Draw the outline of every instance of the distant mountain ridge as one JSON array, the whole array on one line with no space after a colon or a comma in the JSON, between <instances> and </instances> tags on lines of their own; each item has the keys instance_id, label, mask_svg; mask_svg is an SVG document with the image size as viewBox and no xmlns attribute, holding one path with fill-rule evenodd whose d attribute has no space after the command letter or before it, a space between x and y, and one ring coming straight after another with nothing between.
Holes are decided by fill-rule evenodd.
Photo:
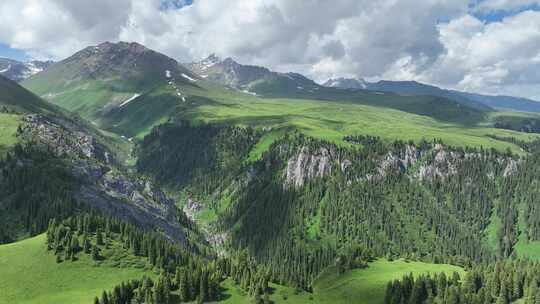
<instances>
[{"instance_id":1,"label":"distant mountain ridge","mask_svg":"<svg viewBox=\"0 0 540 304\"><path fill-rule=\"evenodd\" d=\"M368 85L368 84L364 79L350 78L345 78L342 77L333 79L335 78L328 79L325 83L321 84L326 87L342 88L351 89L366 89Z\"/></svg>"},{"instance_id":2,"label":"distant mountain ridge","mask_svg":"<svg viewBox=\"0 0 540 304\"><path fill-rule=\"evenodd\" d=\"M0 110L26 114L29 113L56 113L59 111L54 106L42 100L37 96L31 93L14 81L4 76L0 75Z\"/></svg>"},{"instance_id":3,"label":"distant mountain ridge","mask_svg":"<svg viewBox=\"0 0 540 304\"><path fill-rule=\"evenodd\" d=\"M54 63L53 61L37 61L21 62L16 60L5 58L0 58L0 75L1 75L15 81L19 82L32 76L46 69Z\"/></svg>"},{"instance_id":4,"label":"distant mountain ridge","mask_svg":"<svg viewBox=\"0 0 540 304\"><path fill-rule=\"evenodd\" d=\"M198 62L193 62L185 65L194 73L205 79L249 93L258 95L273 96L281 92L285 94L293 94L307 91L319 90L320 86L312 80L300 74L294 73L281 73L272 71L267 68L258 66L240 64L231 58L222 59L214 54Z\"/></svg>"},{"instance_id":5,"label":"distant mountain ridge","mask_svg":"<svg viewBox=\"0 0 540 304\"><path fill-rule=\"evenodd\" d=\"M260 100L255 97L285 99L289 102L312 100L320 105L335 102L347 102L397 110L418 115L428 116L441 121L465 124L474 124L484 119L485 111L462 105L455 101L435 96L402 96L362 90L345 90L324 87L300 74L275 72L266 68L241 64L229 58L223 60L214 55L199 62L182 65L172 58L137 43L120 42L114 43L106 42L95 46L90 46L53 65L48 69L22 82L23 86L41 97L66 110L75 112L99 127L129 139L146 134L153 127L169 120L203 117L210 112L214 119L220 117L215 108L221 109L225 104L240 104L247 107ZM272 116L276 113L271 110L268 114Z\"/></svg>"},{"instance_id":6,"label":"distant mountain ridge","mask_svg":"<svg viewBox=\"0 0 540 304\"><path fill-rule=\"evenodd\" d=\"M387 92L402 95L428 95L450 99L462 104L484 111L489 111L495 108L517 111L534 112L540 112L540 103L529 99L506 96L492 96L444 89L414 81L390 81L384 80L372 83L361 79L340 77L327 80L321 85L299 73L281 73L272 71L266 67L240 64L230 57L223 59L213 54L202 60L185 64L192 72L204 79L240 90L250 94L272 97L304 97L309 96L314 97L327 95L328 92L322 93L325 88L364 90L379 92Z\"/></svg>"},{"instance_id":7,"label":"distant mountain ridge","mask_svg":"<svg viewBox=\"0 0 540 304\"><path fill-rule=\"evenodd\" d=\"M322 85L326 86L345 89L363 89L372 91L389 92L404 95L430 95L448 98L478 108L496 108L516 111L533 112L540 113L540 102L533 100L524 98L508 96L495 96L487 95L443 89L435 86L421 83L414 81L392 81L384 80L374 83L364 82L364 87L360 88L356 85L357 79L353 79L339 78L338 80L330 79Z\"/></svg>"},{"instance_id":8,"label":"distant mountain ridge","mask_svg":"<svg viewBox=\"0 0 540 304\"><path fill-rule=\"evenodd\" d=\"M191 77L195 77L189 70L182 66L175 60L167 56L149 49L142 45L137 43L118 42L118 43L105 42L98 45L88 47L61 61L53 68L56 70L62 70L65 76L74 78L107 79L113 80L118 79L130 82L137 86L146 85L158 78L164 79L175 76L187 75Z\"/></svg>"},{"instance_id":9,"label":"distant mountain ridge","mask_svg":"<svg viewBox=\"0 0 540 304\"><path fill-rule=\"evenodd\" d=\"M105 42L98 45L86 47L73 55L55 64L45 71L27 79L23 82L24 86L45 99L70 111L76 111L89 120L99 120L112 111L119 109L136 100L141 100L145 96L153 92L157 93L165 90L176 97L180 102L185 101L186 96L178 89L180 85L194 86L199 77L173 59L137 43L118 42L118 43Z\"/></svg>"}]
</instances>

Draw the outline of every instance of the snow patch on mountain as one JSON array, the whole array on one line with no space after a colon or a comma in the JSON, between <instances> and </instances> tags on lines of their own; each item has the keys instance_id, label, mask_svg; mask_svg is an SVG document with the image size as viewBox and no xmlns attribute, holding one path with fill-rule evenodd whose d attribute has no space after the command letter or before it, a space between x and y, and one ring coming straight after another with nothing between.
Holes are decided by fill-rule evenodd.
<instances>
[{"instance_id":1,"label":"snow patch on mountain","mask_svg":"<svg viewBox=\"0 0 540 304\"><path fill-rule=\"evenodd\" d=\"M192 82L196 82L197 80L183 73L180 75L186 79Z\"/></svg>"},{"instance_id":2,"label":"snow patch on mountain","mask_svg":"<svg viewBox=\"0 0 540 304\"><path fill-rule=\"evenodd\" d=\"M134 95L120 104L119 107L122 107L126 105L140 96L142 95L139 94L134 94Z\"/></svg>"},{"instance_id":3,"label":"snow patch on mountain","mask_svg":"<svg viewBox=\"0 0 540 304\"><path fill-rule=\"evenodd\" d=\"M368 83L363 79L351 78L347 78L339 77L341 78L331 79L327 80L323 85L323 86L330 87L346 89L367 89L368 85Z\"/></svg>"},{"instance_id":4,"label":"snow patch on mountain","mask_svg":"<svg viewBox=\"0 0 540 304\"><path fill-rule=\"evenodd\" d=\"M4 73L10 70L11 69L11 65L8 65L8 67L2 70L0 70L0 73Z\"/></svg>"},{"instance_id":5,"label":"snow patch on mountain","mask_svg":"<svg viewBox=\"0 0 540 304\"><path fill-rule=\"evenodd\" d=\"M257 93L246 90L244 90L240 91L246 94L252 95L253 96L257 96Z\"/></svg>"}]
</instances>

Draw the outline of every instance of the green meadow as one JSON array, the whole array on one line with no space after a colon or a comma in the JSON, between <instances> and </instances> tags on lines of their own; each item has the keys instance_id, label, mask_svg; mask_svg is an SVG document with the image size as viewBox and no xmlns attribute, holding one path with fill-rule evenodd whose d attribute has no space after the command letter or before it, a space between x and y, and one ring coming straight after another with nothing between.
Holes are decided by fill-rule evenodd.
<instances>
[{"instance_id":1,"label":"green meadow","mask_svg":"<svg viewBox=\"0 0 540 304\"><path fill-rule=\"evenodd\" d=\"M447 100L428 96L403 96L373 92L356 92L333 90L325 90L300 96L278 98L269 96L255 96L204 81L194 84L176 83L185 99L176 95L176 91L170 85L162 84L137 92L128 86L117 84L125 90L111 89L112 84L91 82L73 83L66 87L47 87L32 79L24 83L27 87L48 100L68 110L74 110L104 129L126 137L142 138L155 126L170 120L188 120L192 122L207 122L250 126L271 131L271 135L264 138L250 157L255 158L271 143L273 138L285 130L297 130L311 136L343 144L343 136L367 134L390 140L397 139L419 141L423 139L441 139L449 145L482 147L503 150L509 148L521 154L520 148L511 143L494 139L493 135L500 137L512 137L526 141L532 140L537 135L493 128L493 122L504 114L496 112L484 112L463 106ZM120 107L121 102L136 94L141 94L138 98Z\"/></svg>"},{"instance_id":2,"label":"green meadow","mask_svg":"<svg viewBox=\"0 0 540 304\"><path fill-rule=\"evenodd\" d=\"M55 254L46 250L45 239L45 233L35 237L14 243L0 246L0 304L7 304L17 303L21 304L92 303L95 296L101 295L103 290L108 290L125 280L139 279L145 274L151 274L145 261L141 259L128 254L116 244L110 244L109 248L103 251L106 260L102 262L94 262L89 255L79 254L79 260L72 262L68 260L57 264Z\"/></svg>"},{"instance_id":3,"label":"green meadow","mask_svg":"<svg viewBox=\"0 0 540 304\"><path fill-rule=\"evenodd\" d=\"M6 153L9 148L16 144L17 140L16 136L17 128L20 123L20 117L16 115L12 114L8 114L0 113L0 156Z\"/></svg>"},{"instance_id":4,"label":"green meadow","mask_svg":"<svg viewBox=\"0 0 540 304\"><path fill-rule=\"evenodd\" d=\"M415 276L431 273L439 273L443 272L450 275L456 272L462 275L466 272L462 268L446 264L434 264L401 260L389 261L385 259L380 259L372 263L365 269L356 269L342 274L338 274L337 270L331 267L321 274L314 284L314 293L315 297L319 303L329 303L338 304L343 303L374 304L383 303L386 289L387 283L395 279L399 279L406 275L411 273Z\"/></svg>"},{"instance_id":5,"label":"green meadow","mask_svg":"<svg viewBox=\"0 0 540 304\"><path fill-rule=\"evenodd\" d=\"M1 304L16 303L29 304L38 303L42 304L53 303L91 303L95 296L123 281L141 278L144 274L153 276L154 274L144 259L130 255L119 244L111 243L103 251L104 261L94 262L88 255L80 254L76 262L66 261L57 264L54 254L45 249L45 234L38 236L14 243L0 246L0 290L2 290ZM345 303L382 303L386 286L389 281L400 278L404 275L411 273L415 275L444 272L448 274L456 272L464 275L464 270L460 267L443 264L434 264L419 262L410 262L402 260L391 261L380 259L369 264L368 268L349 271L343 274L338 274L335 268L331 267L324 271L315 282L312 293L297 290L293 288L274 284L270 285L272 292L269 298L275 303L312 303L316 304ZM252 303L252 298L243 291L229 278L222 283L221 303L237 304Z\"/></svg>"}]
</instances>

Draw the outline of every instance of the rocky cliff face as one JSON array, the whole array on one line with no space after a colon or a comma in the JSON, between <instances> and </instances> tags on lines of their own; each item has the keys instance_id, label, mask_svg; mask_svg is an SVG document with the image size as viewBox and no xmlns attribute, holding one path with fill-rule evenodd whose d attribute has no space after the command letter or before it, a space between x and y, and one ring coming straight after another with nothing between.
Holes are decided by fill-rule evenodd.
<instances>
[{"instance_id":1,"label":"rocky cliff face","mask_svg":"<svg viewBox=\"0 0 540 304\"><path fill-rule=\"evenodd\" d=\"M94 137L81 131L76 131L66 128L60 123L54 121L41 115L34 114L23 117L23 122L18 135L26 138L44 146L48 147L58 156L69 155L73 155L77 157L84 158L96 159L107 164L111 164L114 160L111 153L107 152L105 147L96 141Z\"/></svg>"},{"instance_id":2,"label":"rocky cliff face","mask_svg":"<svg viewBox=\"0 0 540 304\"><path fill-rule=\"evenodd\" d=\"M158 188L154 186L151 182L133 178L129 178L120 172L101 166L94 166L85 161L75 163L74 170L78 178L83 181L76 195L79 201L90 206L101 210L108 214L133 223L148 230L156 230L161 232L169 239L181 242L185 241L185 228L181 225L187 221L184 214L175 207L174 201L170 199Z\"/></svg>"},{"instance_id":3,"label":"rocky cliff face","mask_svg":"<svg viewBox=\"0 0 540 304\"><path fill-rule=\"evenodd\" d=\"M286 169L284 173L285 180L285 184L299 187L303 186L305 182L316 177L322 177L331 172L334 161L334 156L331 150L325 147L321 147L314 151L310 151L306 146L300 148L299 152L288 160Z\"/></svg>"},{"instance_id":4,"label":"rocky cliff face","mask_svg":"<svg viewBox=\"0 0 540 304\"><path fill-rule=\"evenodd\" d=\"M480 153L471 153L454 151L440 144L436 144L425 150L408 143L401 151L389 151L373 160L375 164L375 170L363 176L355 176L353 180L380 180L386 177L389 172L400 172L420 181L431 181L437 179L444 179L456 174L464 162L475 158L480 159L485 156ZM350 170L355 165L351 160L338 158L336 151L330 146L324 145L315 149L302 146L286 160L286 167L283 174L285 186L302 187L307 181L328 175L338 168L343 172ZM500 175L505 178L517 173L519 161L508 157L502 157L497 160L498 167L502 165ZM495 172L487 172L489 178L495 177ZM289 147L281 146L282 155Z\"/></svg>"},{"instance_id":5,"label":"rocky cliff face","mask_svg":"<svg viewBox=\"0 0 540 304\"><path fill-rule=\"evenodd\" d=\"M185 214L176 208L174 201L167 197L164 192L149 181L131 176L114 166L112 154L92 136L82 131L74 131L48 118L37 115L28 115L24 119L18 135L26 140L43 147L62 157L66 156L73 175L79 181L79 186L74 195L78 201L88 206L101 210L105 213L133 223L143 228L160 231L169 239L180 242L185 242L185 225L190 223Z\"/></svg>"}]
</instances>

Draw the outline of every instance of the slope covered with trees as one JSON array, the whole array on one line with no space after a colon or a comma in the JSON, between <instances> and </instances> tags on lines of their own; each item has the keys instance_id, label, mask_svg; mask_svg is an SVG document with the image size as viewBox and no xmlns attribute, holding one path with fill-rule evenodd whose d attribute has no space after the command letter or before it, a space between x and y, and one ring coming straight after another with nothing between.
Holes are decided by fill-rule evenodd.
<instances>
[{"instance_id":1,"label":"slope covered with trees","mask_svg":"<svg viewBox=\"0 0 540 304\"><path fill-rule=\"evenodd\" d=\"M159 178L168 172L177 176L193 175L193 184L169 177L163 179L176 191L188 190L194 199L199 199L217 214L213 225L229 236L228 245L238 250L247 250L260 263L270 268L272 280L311 290L314 280L321 271L334 263L339 256L351 256L350 250L357 244L365 247L376 256L402 257L438 263L444 262L466 266L522 255L517 248L519 242L536 242L535 202L531 195L536 179L536 154L523 158L508 152L470 148L448 147L438 141L414 143L397 141L391 142L368 136L349 136L344 139L352 146L343 147L297 134L290 134L272 144L260 160L249 162L249 147L255 148L257 137L250 139L234 135L249 132L244 129L205 126L191 127L184 124L176 127L157 128L140 144L138 170ZM209 150L213 160L228 156L237 167L219 167L225 163L202 158ZM222 177L217 184L207 172L218 172ZM199 146L224 148L196 151ZM236 155L229 150L237 146ZM244 145L236 144L238 137ZM492 234L494 242L488 241Z\"/></svg>"},{"instance_id":2,"label":"slope covered with trees","mask_svg":"<svg viewBox=\"0 0 540 304\"><path fill-rule=\"evenodd\" d=\"M395 281L388 283L385 299L385 303L471 303L495 303L499 304L506 303L536 303L540 300L539 283L539 264L522 260L515 260L493 263L495 264L477 266L471 269L463 278L456 274L450 277L443 273L415 278L409 275Z\"/></svg>"}]
</instances>

